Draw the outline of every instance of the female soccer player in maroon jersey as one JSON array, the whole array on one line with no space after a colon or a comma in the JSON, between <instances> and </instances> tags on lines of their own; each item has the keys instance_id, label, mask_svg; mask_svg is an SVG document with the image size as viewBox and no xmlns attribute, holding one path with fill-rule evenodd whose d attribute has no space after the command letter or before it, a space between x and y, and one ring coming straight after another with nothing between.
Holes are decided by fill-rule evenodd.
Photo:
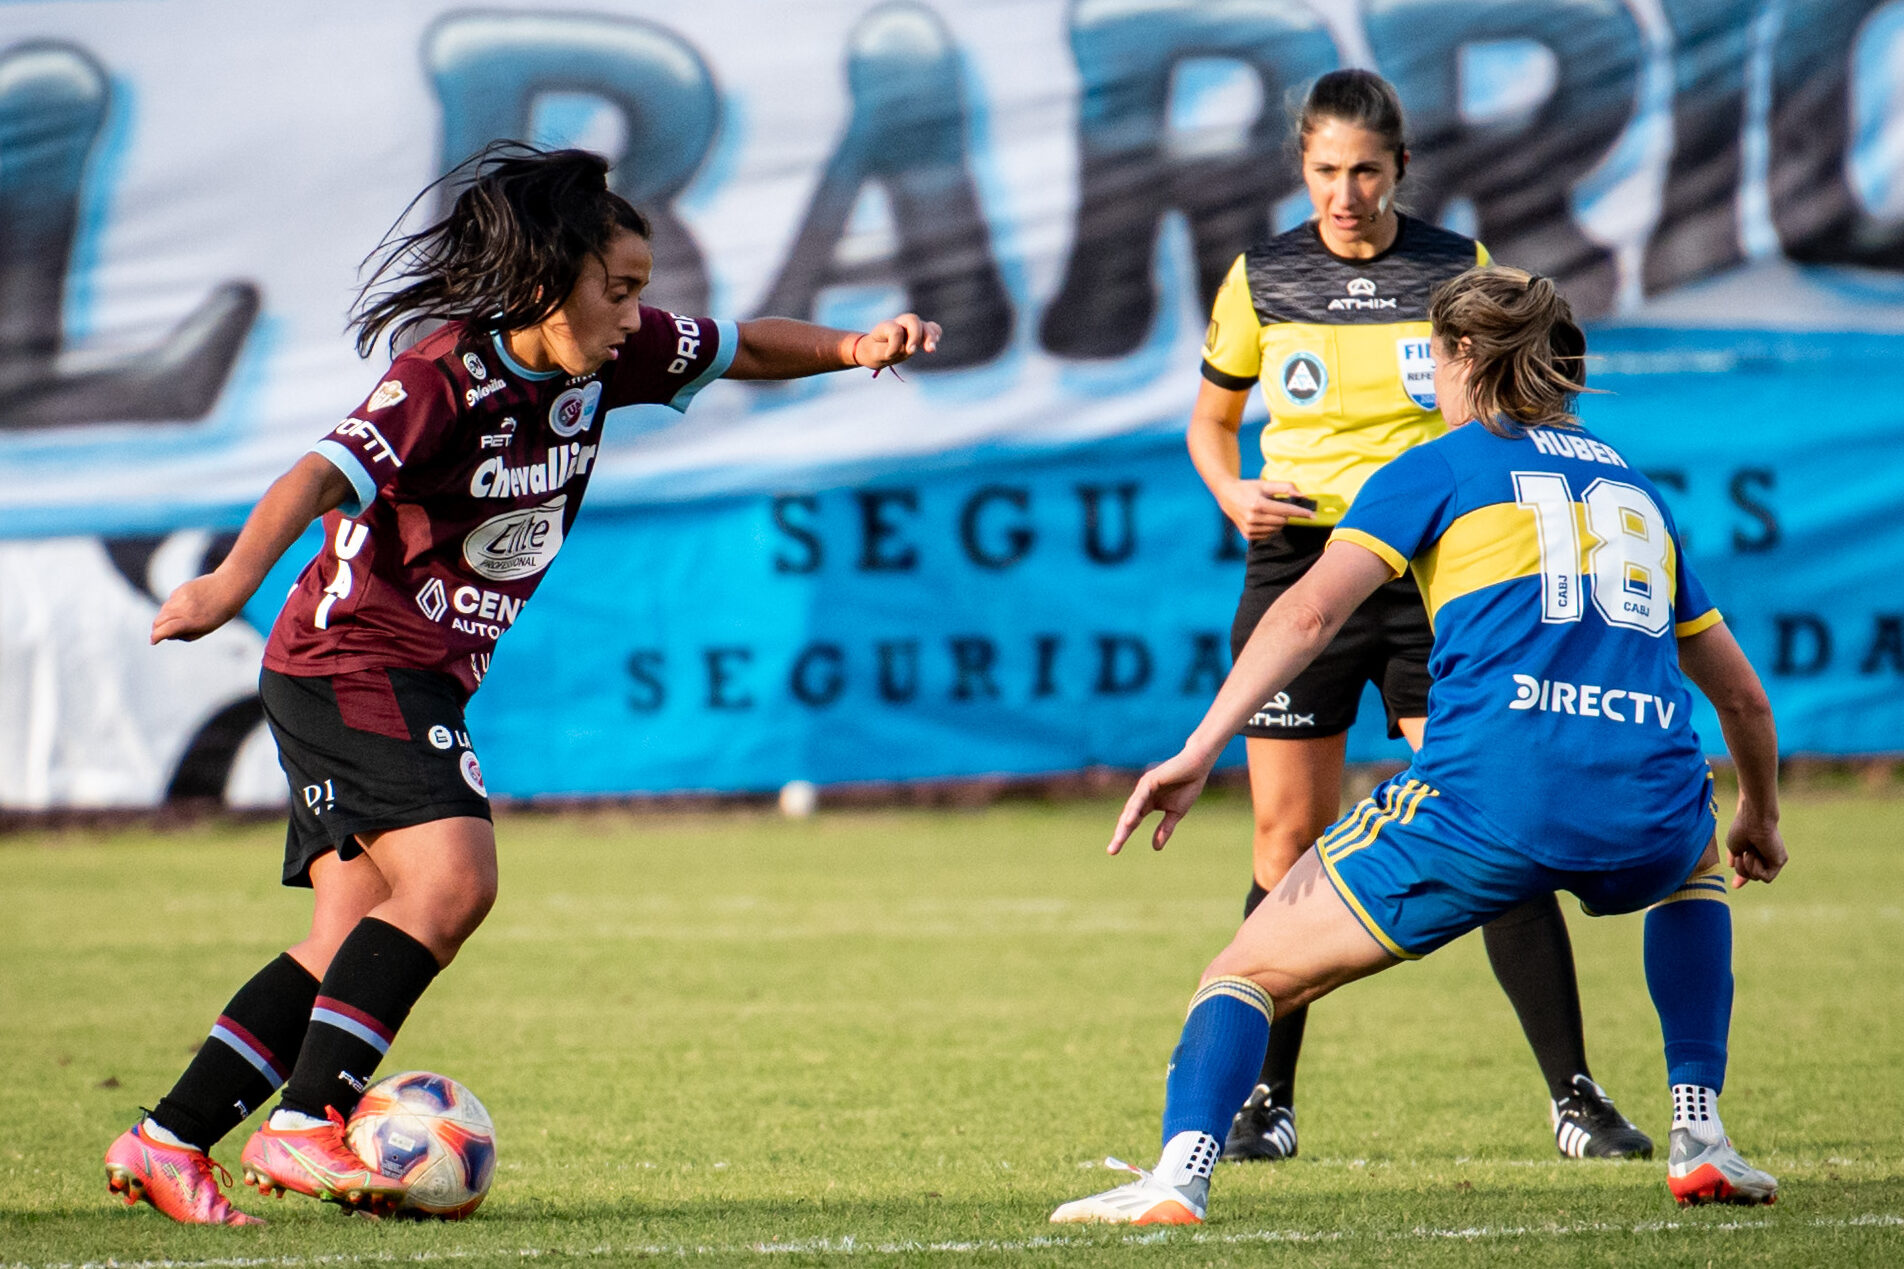
<instances>
[{"instance_id":1,"label":"female soccer player in maroon jersey","mask_svg":"<svg viewBox=\"0 0 1904 1269\"><path fill-rule=\"evenodd\" d=\"M198 638L236 617L280 555L320 516L325 546L302 573L269 636L259 690L293 798L283 882L315 891L310 933L241 987L172 1091L106 1153L110 1188L187 1223L253 1224L222 1195L207 1151L282 1084L282 1102L242 1152L244 1179L266 1193L292 1191L381 1211L396 1205L404 1186L367 1168L346 1145L343 1125L414 1002L482 921L497 894L496 850L486 789L462 716L498 640L536 588L574 522L600 448L599 420L620 405L661 402L680 410L713 378L785 379L860 366L876 371L936 347L939 326L906 313L862 334L773 317L738 323L675 315L640 302L653 265L646 218L606 186L607 164L596 155L504 144L472 161L472 181L441 222L386 243L355 320L361 354L431 321L445 324L400 355L366 401L270 487L218 569L177 588L156 615L151 640Z\"/></svg>"}]
</instances>

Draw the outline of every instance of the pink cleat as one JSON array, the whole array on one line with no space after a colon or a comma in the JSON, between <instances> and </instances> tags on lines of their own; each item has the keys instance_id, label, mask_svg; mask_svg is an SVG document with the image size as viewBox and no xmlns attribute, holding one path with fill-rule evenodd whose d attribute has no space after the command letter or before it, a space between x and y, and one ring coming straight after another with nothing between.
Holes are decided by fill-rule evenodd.
<instances>
[{"instance_id":1,"label":"pink cleat","mask_svg":"<svg viewBox=\"0 0 1904 1269\"><path fill-rule=\"evenodd\" d=\"M112 1143L104 1158L110 1191L123 1196L129 1207L142 1199L173 1220L183 1223L236 1226L262 1224L262 1220L233 1207L221 1191L219 1177L225 1186L232 1185L231 1175L201 1150L165 1145L148 1139L137 1124Z\"/></svg>"},{"instance_id":2,"label":"pink cleat","mask_svg":"<svg viewBox=\"0 0 1904 1269\"><path fill-rule=\"evenodd\" d=\"M339 1203L377 1216L392 1213L407 1192L407 1183L371 1170L346 1142L346 1122L334 1108L327 1108L328 1123L308 1129L273 1130L268 1121L252 1135L240 1156L244 1182L257 1187L261 1194L279 1196L288 1191Z\"/></svg>"}]
</instances>

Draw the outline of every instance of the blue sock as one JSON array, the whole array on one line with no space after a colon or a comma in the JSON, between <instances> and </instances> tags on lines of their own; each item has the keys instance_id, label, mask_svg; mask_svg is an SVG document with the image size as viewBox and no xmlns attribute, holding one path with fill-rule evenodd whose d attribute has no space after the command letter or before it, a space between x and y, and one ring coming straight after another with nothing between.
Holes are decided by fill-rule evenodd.
<instances>
[{"instance_id":1,"label":"blue sock","mask_svg":"<svg viewBox=\"0 0 1904 1269\"><path fill-rule=\"evenodd\" d=\"M1273 1006L1269 996L1252 981L1238 977L1218 977L1205 984L1194 996L1168 1073L1162 1135L1165 1145L1183 1131L1207 1134L1221 1144L1233 1118L1253 1089L1266 1052Z\"/></svg>"},{"instance_id":2,"label":"blue sock","mask_svg":"<svg viewBox=\"0 0 1904 1269\"><path fill-rule=\"evenodd\" d=\"M1733 994L1731 922L1724 876L1716 867L1689 880L1686 885L1645 913L1644 960L1647 983L1662 1026L1669 1084L1700 1086L1722 1092L1727 1062L1727 1042Z\"/></svg>"}]
</instances>

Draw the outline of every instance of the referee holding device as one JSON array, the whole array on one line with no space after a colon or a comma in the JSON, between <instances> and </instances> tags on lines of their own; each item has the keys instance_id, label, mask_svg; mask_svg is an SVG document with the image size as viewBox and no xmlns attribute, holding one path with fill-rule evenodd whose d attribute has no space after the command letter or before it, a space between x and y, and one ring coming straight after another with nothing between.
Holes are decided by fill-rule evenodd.
<instances>
[{"instance_id":1,"label":"referee holding device","mask_svg":"<svg viewBox=\"0 0 1904 1269\"><path fill-rule=\"evenodd\" d=\"M1254 246L1237 259L1216 297L1203 355L1203 380L1188 429L1188 450L1207 487L1249 544L1245 586L1231 629L1235 655L1274 600L1308 571L1365 481L1386 462L1447 430L1436 404L1427 304L1434 287L1490 259L1481 243L1397 212L1393 201L1408 160L1400 103L1391 85L1370 71L1350 69L1321 76L1306 99L1297 127L1302 169L1317 219ZM1345 744L1366 681L1374 683L1384 699L1390 735L1420 747L1430 685L1427 663L1434 636L1415 582L1405 572L1362 605L1313 664L1258 709L1245 725L1254 820L1253 875L1246 918L1337 817ZM1549 1086L1556 1145L1568 1157L1650 1157L1654 1143L1623 1117L1589 1075L1570 938L1552 894L1528 902L1483 927L1490 962L1517 1013ZM1293 1088L1307 1009L1278 1016L1261 1073L1224 1146L1225 1159L1284 1159L1297 1154ZM1242 478L1238 434L1249 391L1260 380L1269 409L1261 479Z\"/></svg>"}]
</instances>

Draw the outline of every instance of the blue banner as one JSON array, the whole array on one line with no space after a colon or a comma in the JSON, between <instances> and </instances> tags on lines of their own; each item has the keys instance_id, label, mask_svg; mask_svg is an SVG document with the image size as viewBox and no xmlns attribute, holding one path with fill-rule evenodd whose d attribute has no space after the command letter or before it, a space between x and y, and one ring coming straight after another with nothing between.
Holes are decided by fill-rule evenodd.
<instances>
[{"instance_id":1,"label":"blue banner","mask_svg":"<svg viewBox=\"0 0 1904 1269\"><path fill-rule=\"evenodd\" d=\"M652 507L587 510L554 572L505 641L470 714L493 788L507 793L602 794L630 791L771 789L795 777L825 783L1072 771L1095 763L1135 768L1169 755L1196 722L1229 664L1228 632L1242 577L1242 545L1217 512L1174 433L1101 442L1034 458L968 452L859 485ZM1904 749L1904 596L1892 562L1904 555L1902 402L1873 411L1867 385L1894 375L1904 341L1893 337L1612 329L1593 332L1596 386L1585 419L1662 487L1682 527L1689 556L1771 690L1786 752L1852 754ZM1349 741L1352 761L1403 757L1371 692ZM1697 723L1710 751L1723 752L1715 720L1701 700Z\"/></svg>"}]
</instances>

